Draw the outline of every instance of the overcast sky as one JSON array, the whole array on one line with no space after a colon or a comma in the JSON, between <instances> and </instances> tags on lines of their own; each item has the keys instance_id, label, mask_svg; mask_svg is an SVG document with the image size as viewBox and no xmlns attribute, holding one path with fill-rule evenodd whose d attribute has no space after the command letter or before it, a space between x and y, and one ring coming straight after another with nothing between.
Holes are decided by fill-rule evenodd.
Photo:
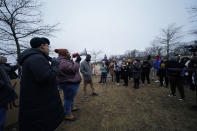
<instances>
[{"instance_id":1,"label":"overcast sky","mask_svg":"<svg viewBox=\"0 0 197 131\"><path fill-rule=\"evenodd\" d=\"M60 31L55 33L55 37L50 39L52 44L54 48L66 48L73 52L77 52L83 50L85 47L88 51L93 50L101 50L108 55L119 54L123 54L126 50L130 50L135 49L142 50L149 46L151 41L159 34L161 28L164 28L170 24L174 23L178 26L184 26L183 31L187 34L184 41L189 41L195 38L188 35L189 31L194 27L194 23L190 23L192 22L191 16L188 12L188 8L189 8L197 3L197 0L55 0L42 0L44 3L42 9L44 19L45 23L52 24L60 23L59 24Z\"/></svg>"}]
</instances>

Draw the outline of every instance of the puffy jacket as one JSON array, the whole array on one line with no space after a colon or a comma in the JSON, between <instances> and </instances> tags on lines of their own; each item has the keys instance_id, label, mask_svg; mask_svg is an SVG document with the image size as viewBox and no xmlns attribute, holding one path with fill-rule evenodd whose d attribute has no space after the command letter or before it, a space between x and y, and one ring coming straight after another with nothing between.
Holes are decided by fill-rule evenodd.
<instances>
[{"instance_id":1,"label":"puffy jacket","mask_svg":"<svg viewBox=\"0 0 197 131\"><path fill-rule=\"evenodd\" d=\"M57 76L57 79L59 83L69 83L73 84L71 83L75 84L80 83L81 79L81 77L79 71L79 67L80 67L79 63L75 62L71 61L73 60L68 60L66 57L62 56L58 57L59 61L60 59L59 72Z\"/></svg>"},{"instance_id":2,"label":"puffy jacket","mask_svg":"<svg viewBox=\"0 0 197 131\"><path fill-rule=\"evenodd\" d=\"M169 77L183 77L184 75L183 71L184 73L184 64L174 61L168 61L166 64L166 75Z\"/></svg>"}]
</instances>

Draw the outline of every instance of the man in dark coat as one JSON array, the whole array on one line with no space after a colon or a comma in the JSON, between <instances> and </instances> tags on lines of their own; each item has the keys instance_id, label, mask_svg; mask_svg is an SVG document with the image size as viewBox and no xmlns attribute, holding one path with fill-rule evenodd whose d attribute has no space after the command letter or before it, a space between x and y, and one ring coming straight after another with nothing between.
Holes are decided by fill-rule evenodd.
<instances>
[{"instance_id":1,"label":"man in dark coat","mask_svg":"<svg viewBox=\"0 0 197 131\"><path fill-rule=\"evenodd\" d=\"M127 87L128 85L129 72L129 68L128 64L124 64L126 65L123 65L122 70L123 72L124 84L123 86Z\"/></svg>"},{"instance_id":2,"label":"man in dark coat","mask_svg":"<svg viewBox=\"0 0 197 131\"><path fill-rule=\"evenodd\" d=\"M179 57L177 56L172 56L168 59L170 60L166 63L166 72L167 76L169 79L171 91L171 95L170 93L169 97L176 97L176 89L177 87L180 93L181 97L179 100L183 100L185 99L184 90L184 86L183 88L184 82L184 64L179 62Z\"/></svg>"},{"instance_id":3,"label":"man in dark coat","mask_svg":"<svg viewBox=\"0 0 197 131\"><path fill-rule=\"evenodd\" d=\"M145 82L146 79L147 81L147 83L150 84L150 77L149 79L150 74L150 70L152 67L149 57L148 59L143 61L142 64L142 68L141 66L142 70L141 74L141 78L143 85Z\"/></svg>"},{"instance_id":4,"label":"man in dark coat","mask_svg":"<svg viewBox=\"0 0 197 131\"><path fill-rule=\"evenodd\" d=\"M132 71L132 75L134 80L134 84L133 88L138 89L139 88L139 84L141 83L139 83L141 71L141 64L139 60L137 59L136 58L133 62L132 69L133 67Z\"/></svg>"},{"instance_id":5,"label":"man in dark coat","mask_svg":"<svg viewBox=\"0 0 197 131\"><path fill-rule=\"evenodd\" d=\"M34 37L36 38L31 39L30 44L32 48L24 51L20 56L18 60L19 63L22 67L21 85L20 94L19 118L19 127L20 131L54 131L62 121L64 118L64 112L61 100L59 94L56 81L56 75L58 71L58 67L59 63L58 63L57 59L52 59L48 56L49 54L49 40L45 38ZM49 61L51 61L51 66L49 62Z\"/></svg>"},{"instance_id":6,"label":"man in dark coat","mask_svg":"<svg viewBox=\"0 0 197 131\"><path fill-rule=\"evenodd\" d=\"M2 63L0 63L0 131L3 131L3 127L5 123L6 117L6 111L8 107L8 104L13 102L17 97L17 96L12 86L8 75Z\"/></svg>"}]
</instances>

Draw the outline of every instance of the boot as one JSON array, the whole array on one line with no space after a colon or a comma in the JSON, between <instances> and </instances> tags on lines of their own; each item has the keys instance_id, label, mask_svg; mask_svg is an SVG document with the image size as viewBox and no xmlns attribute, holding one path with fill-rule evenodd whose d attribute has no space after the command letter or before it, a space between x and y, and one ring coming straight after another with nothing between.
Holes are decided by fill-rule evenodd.
<instances>
[{"instance_id":1,"label":"boot","mask_svg":"<svg viewBox=\"0 0 197 131\"><path fill-rule=\"evenodd\" d=\"M75 118L72 114L68 115L65 115L65 120L72 121L73 121L77 120L76 116Z\"/></svg>"}]
</instances>

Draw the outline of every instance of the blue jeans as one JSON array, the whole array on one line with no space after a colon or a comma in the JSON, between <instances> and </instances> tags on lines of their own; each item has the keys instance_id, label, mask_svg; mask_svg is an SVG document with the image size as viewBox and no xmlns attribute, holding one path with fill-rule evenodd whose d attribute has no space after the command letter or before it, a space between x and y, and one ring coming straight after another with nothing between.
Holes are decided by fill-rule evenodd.
<instances>
[{"instance_id":1,"label":"blue jeans","mask_svg":"<svg viewBox=\"0 0 197 131\"><path fill-rule=\"evenodd\" d=\"M0 131L3 131L3 129L6 119L6 109L4 108L0 108Z\"/></svg>"},{"instance_id":2,"label":"blue jeans","mask_svg":"<svg viewBox=\"0 0 197 131\"><path fill-rule=\"evenodd\" d=\"M101 75L101 83L106 83L107 73L108 72L102 72Z\"/></svg>"},{"instance_id":3,"label":"blue jeans","mask_svg":"<svg viewBox=\"0 0 197 131\"><path fill-rule=\"evenodd\" d=\"M64 98L64 109L65 115L69 115L72 114L71 110L74 105L74 98L76 95L80 84L60 84L59 86L62 90L63 88Z\"/></svg>"}]
</instances>

